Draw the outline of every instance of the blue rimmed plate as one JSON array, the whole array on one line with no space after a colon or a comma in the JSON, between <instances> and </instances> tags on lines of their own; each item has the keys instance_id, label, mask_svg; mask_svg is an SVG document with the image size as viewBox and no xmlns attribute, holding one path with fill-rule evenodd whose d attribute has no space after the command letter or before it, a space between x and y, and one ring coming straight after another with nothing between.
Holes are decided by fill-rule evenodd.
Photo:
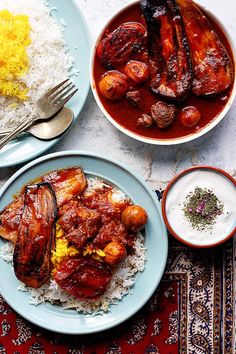
<instances>
[{"instance_id":1,"label":"blue rimmed plate","mask_svg":"<svg viewBox=\"0 0 236 354\"><path fill-rule=\"evenodd\" d=\"M51 170L59 169L81 165L86 174L100 177L109 181L125 192L133 201L134 203L142 205L148 212L149 219L145 229L145 243L147 250L147 259L144 271L137 275L134 286L131 293L127 295L115 305L110 306L110 311L96 316L80 314L73 310L64 310L59 306L48 304L43 304L36 306L29 304L28 298L29 294L25 292L17 291L19 283L14 274L13 268L7 263L0 258L1 275L0 280L0 293L12 308L22 316L37 325L50 330L62 333L75 334L84 334L102 331L110 328L126 320L139 310L148 300L154 292L160 281L166 264L168 248L167 234L162 217L160 205L154 193L140 177L125 167L111 160L108 160L100 156L78 151L69 151L47 155L36 160L28 164L12 176L4 186L0 192L0 210L8 203L12 200L13 196L25 185L37 177ZM0 247L6 241L0 240Z\"/></svg>"},{"instance_id":2,"label":"blue rimmed plate","mask_svg":"<svg viewBox=\"0 0 236 354\"><path fill-rule=\"evenodd\" d=\"M78 76L73 76L73 80L78 88L78 92L67 105L67 107L73 110L75 116L74 123L76 122L82 109L88 94L90 85L89 80L89 70L88 66L90 55L90 37L87 25L82 13L76 3L76 0L47 0L47 2L51 8L56 8L56 11L52 11L52 16L57 20L59 24L65 24L64 36L68 47L74 59L74 66L80 70ZM7 144L0 152L0 167L12 166L30 160L46 151L59 141L62 137L48 141L43 141L29 135L25 135ZM46 53L45 55L45 61L47 58Z\"/></svg>"}]
</instances>

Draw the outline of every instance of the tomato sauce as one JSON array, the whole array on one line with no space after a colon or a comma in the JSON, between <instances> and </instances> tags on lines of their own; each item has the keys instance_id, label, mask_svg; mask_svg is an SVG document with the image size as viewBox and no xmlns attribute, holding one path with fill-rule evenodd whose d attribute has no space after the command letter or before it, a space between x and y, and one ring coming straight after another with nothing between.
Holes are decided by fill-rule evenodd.
<instances>
[{"instance_id":1,"label":"tomato sauce","mask_svg":"<svg viewBox=\"0 0 236 354\"><path fill-rule=\"evenodd\" d=\"M179 138L194 134L207 126L217 117L227 104L232 92L232 87L224 93L216 97L206 98L197 97L191 92L182 105L178 104L178 110L180 110L184 107L189 106L195 106L201 114L201 118L197 126L190 128L183 126L177 116L177 118L172 126L166 129L160 129L155 125L150 128L141 127L137 126L137 119L144 113L150 114L151 106L159 100L157 95L151 92L147 82L141 86L132 88L139 91L142 98L142 109L131 106L125 98L115 102L104 98L99 91L98 85L101 77L107 70L101 63L97 56L95 56L94 65L94 76L97 93L104 108L117 123L134 133L144 137L159 139L172 139ZM119 14L110 24L104 33L114 31L120 24L127 22L141 22L143 25L144 21L139 4L134 4L129 7ZM212 18L210 18L205 14L228 52L233 62L233 57L229 42L223 32ZM121 68L120 72L124 72Z\"/></svg>"}]
</instances>

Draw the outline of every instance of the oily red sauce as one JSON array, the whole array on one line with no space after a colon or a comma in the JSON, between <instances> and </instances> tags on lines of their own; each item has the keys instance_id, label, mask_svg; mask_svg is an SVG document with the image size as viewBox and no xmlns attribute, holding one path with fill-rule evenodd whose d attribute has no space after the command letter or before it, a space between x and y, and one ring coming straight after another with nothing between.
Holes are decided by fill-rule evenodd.
<instances>
[{"instance_id":1,"label":"oily red sauce","mask_svg":"<svg viewBox=\"0 0 236 354\"><path fill-rule=\"evenodd\" d=\"M54 273L54 278L59 285L70 294L81 300L97 299L104 293L112 275L112 269L107 265L96 260L81 256L77 256L76 258L65 258L60 264L60 268Z\"/></svg>"},{"instance_id":2,"label":"oily red sauce","mask_svg":"<svg viewBox=\"0 0 236 354\"><path fill-rule=\"evenodd\" d=\"M121 210L112 205L109 201L108 198L109 188L108 190L102 191L87 197L84 197L82 194L81 200L84 205L88 208L98 211L101 215L103 224L106 224L112 221L116 221L121 219Z\"/></svg>"},{"instance_id":3,"label":"oily red sauce","mask_svg":"<svg viewBox=\"0 0 236 354\"><path fill-rule=\"evenodd\" d=\"M232 86L227 92L222 94L217 97L205 98L196 97L192 92L182 105L179 105L179 111L182 107L189 106L195 106L200 112L202 117L197 126L192 128L188 128L183 126L177 117L173 125L169 128L161 130L156 125L150 128L138 127L136 122L142 113L150 113L151 106L158 101L158 96L151 92L147 83L137 87L140 92L142 99L142 108L141 110L130 105L125 98L117 102L110 101L102 96L99 91L98 84L102 75L107 71L96 56L94 62L94 78L97 92L101 102L106 110L114 120L122 126L135 133L142 136L157 139L169 139L178 138L194 134L205 127L213 121L225 107L230 97L232 90ZM105 32L111 32L124 22L139 22L143 23L143 19L139 5L140 4L134 4L119 14L111 23ZM231 48L227 39L223 32L215 22L205 14L231 57L233 62L233 57Z\"/></svg>"},{"instance_id":4,"label":"oily red sauce","mask_svg":"<svg viewBox=\"0 0 236 354\"><path fill-rule=\"evenodd\" d=\"M64 232L64 237L75 247L80 251L80 255L64 258L59 265L54 275L54 279L64 290L80 299L94 299L98 298L104 293L112 275L113 271L118 264L107 262L106 257L102 260L97 260L88 255L83 256L81 251L87 247L91 250L104 249L112 242L119 243L124 251L120 256L119 262L122 261L132 248L134 240L134 235L127 231L121 221L122 210L126 207L125 204L121 204L119 208L114 206L109 200L109 193L113 189L109 187L95 191L90 194L84 193L77 199L73 199L61 207L59 211L61 216L58 221Z\"/></svg>"}]
</instances>

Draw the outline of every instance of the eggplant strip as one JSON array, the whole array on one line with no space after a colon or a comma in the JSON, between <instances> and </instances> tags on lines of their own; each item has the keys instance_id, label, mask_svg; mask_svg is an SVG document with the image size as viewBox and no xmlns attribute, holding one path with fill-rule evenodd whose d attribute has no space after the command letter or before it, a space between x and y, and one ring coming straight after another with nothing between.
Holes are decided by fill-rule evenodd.
<instances>
[{"instance_id":1,"label":"eggplant strip","mask_svg":"<svg viewBox=\"0 0 236 354\"><path fill-rule=\"evenodd\" d=\"M83 171L81 167L75 167L51 172L38 179L37 182L47 182L51 184L56 195L57 202L58 208L66 202L82 193L86 187L87 183L86 178ZM23 194L21 194L3 209L0 213L0 236L5 239L14 243L16 242L18 231L20 221L23 209Z\"/></svg>"},{"instance_id":2,"label":"eggplant strip","mask_svg":"<svg viewBox=\"0 0 236 354\"><path fill-rule=\"evenodd\" d=\"M229 88L233 80L233 64L227 52L207 18L198 6L191 0L176 0L180 8L192 56L193 62L194 78L192 88L192 90L196 96L207 96L220 94Z\"/></svg>"},{"instance_id":3,"label":"eggplant strip","mask_svg":"<svg viewBox=\"0 0 236 354\"><path fill-rule=\"evenodd\" d=\"M53 250L55 242L55 222L57 214L57 207L55 194L49 183L40 183L38 184L26 187L24 199L24 206L20 224L19 231L14 251L13 260L15 274L17 278L28 286L38 288L44 284L49 279L52 267L51 264L51 251Z\"/></svg>"},{"instance_id":4,"label":"eggplant strip","mask_svg":"<svg viewBox=\"0 0 236 354\"><path fill-rule=\"evenodd\" d=\"M190 90L192 81L192 67L191 56L179 8L175 0L141 0L141 9L145 17L148 29L148 45L150 68L150 78L151 76L150 86L151 90L166 99L181 100L185 98Z\"/></svg>"},{"instance_id":5,"label":"eggplant strip","mask_svg":"<svg viewBox=\"0 0 236 354\"><path fill-rule=\"evenodd\" d=\"M22 195L20 195L5 207L0 213L0 236L8 241L15 243L15 242L17 238L19 225L20 222L23 209L24 200Z\"/></svg>"},{"instance_id":6,"label":"eggplant strip","mask_svg":"<svg viewBox=\"0 0 236 354\"><path fill-rule=\"evenodd\" d=\"M78 167L73 167L71 168L65 169L52 172L42 177L42 181L50 183L52 187L55 192L58 206L59 207L71 199L81 194L85 189L87 185L87 181L82 168Z\"/></svg>"},{"instance_id":7,"label":"eggplant strip","mask_svg":"<svg viewBox=\"0 0 236 354\"><path fill-rule=\"evenodd\" d=\"M97 54L101 62L106 68L111 69L118 68L128 62L134 55L138 53L144 48L146 41L146 30L140 23L134 22L129 22L121 25L115 30L107 35L99 44L97 48Z\"/></svg>"}]
</instances>

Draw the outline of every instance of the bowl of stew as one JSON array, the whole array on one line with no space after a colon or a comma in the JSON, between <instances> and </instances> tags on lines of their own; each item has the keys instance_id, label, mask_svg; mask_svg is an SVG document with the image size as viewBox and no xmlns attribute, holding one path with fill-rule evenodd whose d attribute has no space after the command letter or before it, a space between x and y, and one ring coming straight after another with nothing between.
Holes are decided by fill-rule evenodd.
<instances>
[{"instance_id":1,"label":"bowl of stew","mask_svg":"<svg viewBox=\"0 0 236 354\"><path fill-rule=\"evenodd\" d=\"M195 139L210 131L223 119L230 108L236 95L235 72L235 49L231 36L225 27L213 13L191 0L178 0L166 2L159 0L140 0L129 4L116 13L104 27L98 37L92 51L90 66L90 77L92 90L96 101L104 115L114 126L127 135L142 142L159 145L172 145L187 142Z\"/></svg>"}]
</instances>

